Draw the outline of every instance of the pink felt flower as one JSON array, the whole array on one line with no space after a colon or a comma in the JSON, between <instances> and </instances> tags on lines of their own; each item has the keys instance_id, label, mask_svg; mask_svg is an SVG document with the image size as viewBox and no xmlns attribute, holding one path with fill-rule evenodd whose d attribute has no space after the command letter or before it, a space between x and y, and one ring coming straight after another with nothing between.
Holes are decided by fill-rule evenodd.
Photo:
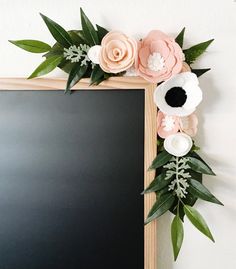
<instances>
[{"instance_id":1,"label":"pink felt flower","mask_svg":"<svg viewBox=\"0 0 236 269\"><path fill-rule=\"evenodd\" d=\"M102 40L101 44L101 48L99 62L100 66L102 70L108 73L115 73L113 74L119 73L128 69L134 64L137 53L137 43L135 39L128 37L124 34L120 32L116 31L112 31L105 35L105 36Z\"/></svg>"},{"instance_id":2,"label":"pink felt flower","mask_svg":"<svg viewBox=\"0 0 236 269\"><path fill-rule=\"evenodd\" d=\"M183 132L187 134L192 137L194 137L195 136L197 132L198 120L197 116L194 113L190 115L185 117L181 117L179 121L180 129Z\"/></svg>"},{"instance_id":3,"label":"pink felt flower","mask_svg":"<svg viewBox=\"0 0 236 269\"><path fill-rule=\"evenodd\" d=\"M183 62L181 73L186 72L191 72L191 69L189 65L185 62Z\"/></svg>"},{"instance_id":4,"label":"pink felt flower","mask_svg":"<svg viewBox=\"0 0 236 269\"><path fill-rule=\"evenodd\" d=\"M183 53L180 47L173 38L171 38L162 32L158 30L152 30L146 38L139 42L139 48L138 55L135 66L136 66L137 74L152 83L158 83L164 81L168 79L172 76L181 72L182 68L183 60Z\"/></svg>"},{"instance_id":5,"label":"pink felt flower","mask_svg":"<svg viewBox=\"0 0 236 269\"><path fill-rule=\"evenodd\" d=\"M158 134L161 138L165 138L169 136L169 135L176 134L179 130L180 129L179 122L179 117L166 115L163 112L159 111L158 110L157 121L157 130Z\"/></svg>"}]
</instances>

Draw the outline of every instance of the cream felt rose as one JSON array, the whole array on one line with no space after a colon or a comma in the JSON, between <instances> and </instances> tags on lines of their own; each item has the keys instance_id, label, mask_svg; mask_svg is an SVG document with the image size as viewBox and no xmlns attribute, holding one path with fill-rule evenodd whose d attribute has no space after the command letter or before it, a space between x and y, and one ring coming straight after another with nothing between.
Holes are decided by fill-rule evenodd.
<instances>
[{"instance_id":1,"label":"cream felt rose","mask_svg":"<svg viewBox=\"0 0 236 269\"><path fill-rule=\"evenodd\" d=\"M108 73L115 73L113 74L119 73L128 69L134 64L137 51L137 43L135 39L128 37L124 34L120 32L116 31L110 31L102 40L101 45L101 49L99 61L100 66L102 70Z\"/></svg>"},{"instance_id":2,"label":"cream felt rose","mask_svg":"<svg viewBox=\"0 0 236 269\"><path fill-rule=\"evenodd\" d=\"M139 42L139 48L138 55L136 63L136 68L138 75L151 82L152 83L158 83L164 81L168 79L172 76L181 72L182 68L183 60L183 53L180 47L173 38L171 38L159 30L155 30L150 32L146 38Z\"/></svg>"}]
</instances>

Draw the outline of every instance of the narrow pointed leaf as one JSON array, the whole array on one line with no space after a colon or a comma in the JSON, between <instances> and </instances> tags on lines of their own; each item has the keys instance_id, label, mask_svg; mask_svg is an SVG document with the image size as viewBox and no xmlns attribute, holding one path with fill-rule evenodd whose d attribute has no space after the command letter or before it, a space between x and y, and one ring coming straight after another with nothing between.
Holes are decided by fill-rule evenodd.
<instances>
[{"instance_id":1,"label":"narrow pointed leaf","mask_svg":"<svg viewBox=\"0 0 236 269\"><path fill-rule=\"evenodd\" d=\"M48 28L52 35L55 39L58 42L64 47L68 48L69 47L74 44L73 43L72 40L70 36L66 30L58 24L46 16L40 13L40 14Z\"/></svg>"},{"instance_id":2,"label":"narrow pointed leaf","mask_svg":"<svg viewBox=\"0 0 236 269\"><path fill-rule=\"evenodd\" d=\"M156 169L162 166L168 162L173 156L166 151L165 150L163 151L162 152L157 154L157 157L153 160L152 164L149 169L151 170L152 169Z\"/></svg>"},{"instance_id":3,"label":"narrow pointed leaf","mask_svg":"<svg viewBox=\"0 0 236 269\"><path fill-rule=\"evenodd\" d=\"M172 180L172 178L171 178L167 180L165 180L166 173L165 175L165 173L161 173L163 174L158 175L151 183L142 193L143 194L154 192L156 192L162 189L168 185Z\"/></svg>"},{"instance_id":4,"label":"narrow pointed leaf","mask_svg":"<svg viewBox=\"0 0 236 269\"><path fill-rule=\"evenodd\" d=\"M192 224L201 232L205 235L211 240L214 242L215 242L213 237L207 224L203 218L197 210L190 206L186 205L184 205L184 211L186 215Z\"/></svg>"},{"instance_id":5,"label":"narrow pointed leaf","mask_svg":"<svg viewBox=\"0 0 236 269\"><path fill-rule=\"evenodd\" d=\"M99 65L96 65L93 70L91 76L91 85L95 84L104 76L104 72L100 67Z\"/></svg>"},{"instance_id":6,"label":"narrow pointed leaf","mask_svg":"<svg viewBox=\"0 0 236 269\"><path fill-rule=\"evenodd\" d=\"M51 48L51 46L41 41L35 40L20 40L12 41L14 40L9 40L9 42L29 52L34 53L44 53L50 50Z\"/></svg>"},{"instance_id":7,"label":"narrow pointed leaf","mask_svg":"<svg viewBox=\"0 0 236 269\"><path fill-rule=\"evenodd\" d=\"M155 203L149 213L145 222L145 224L147 224L153 220L159 217L163 214L170 209L173 204L175 200L175 198L172 193L168 193L168 194L161 196Z\"/></svg>"},{"instance_id":8,"label":"narrow pointed leaf","mask_svg":"<svg viewBox=\"0 0 236 269\"><path fill-rule=\"evenodd\" d=\"M198 181L194 180L195 179L190 179L189 181L189 185L188 190L191 194L199 198L209 202L215 203L221 205L223 205L208 189Z\"/></svg>"},{"instance_id":9,"label":"narrow pointed leaf","mask_svg":"<svg viewBox=\"0 0 236 269\"><path fill-rule=\"evenodd\" d=\"M190 70L198 76L196 77L199 77L203 75L205 73L211 70L211 68L207 68L203 69L192 69Z\"/></svg>"},{"instance_id":10,"label":"narrow pointed leaf","mask_svg":"<svg viewBox=\"0 0 236 269\"><path fill-rule=\"evenodd\" d=\"M188 64L192 64L195 60L205 52L208 47L214 40L215 39L212 39L205 42L200 43L191 47L190 48L183 51L185 55L185 60Z\"/></svg>"},{"instance_id":11,"label":"narrow pointed leaf","mask_svg":"<svg viewBox=\"0 0 236 269\"><path fill-rule=\"evenodd\" d=\"M174 259L176 261L181 248L184 236L184 231L182 222L179 216L177 214L172 221L171 229L172 247L173 247Z\"/></svg>"},{"instance_id":12,"label":"narrow pointed leaf","mask_svg":"<svg viewBox=\"0 0 236 269\"><path fill-rule=\"evenodd\" d=\"M97 32L94 27L90 20L88 18L85 14L82 8L80 8L81 23L82 25L83 33L86 39L89 43L89 45L93 46L94 45L99 44L99 40L98 37Z\"/></svg>"},{"instance_id":13,"label":"narrow pointed leaf","mask_svg":"<svg viewBox=\"0 0 236 269\"><path fill-rule=\"evenodd\" d=\"M103 38L109 31L102 27L96 24L98 37L100 42L101 42Z\"/></svg>"},{"instance_id":14,"label":"narrow pointed leaf","mask_svg":"<svg viewBox=\"0 0 236 269\"><path fill-rule=\"evenodd\" d=\"M176 38L175 40L179 45L182 49L183 46L184 37L185 31L185 27L184 27Z\"/></svg>"},{"instance_id":15,"label":"narrow pointed leaf","mask_svg":"<svg viewBox=\"0 0 236 269\"><path fill-rule=\"evenodd\" d=\"M88 67L87 66L87 65L80 66L80 63L79 63L73 67L69 75L66 88L65 93L69 92L74 85L79 82L80 79L83 78L83 77L86 72Z\"/></svg>"},{"instance_id":16,"label":"narrow pointed leaf","mask_svg":"<svg viewBox=\"0 0 236 269\"><path fill-rule=\"evenodd\" d=\"M197 172L200 173L210 175L214 175L215 177L215 174L209 166L204 162L203 161L193 157L188 157L188 163L191 168L192 169Z\"/></svg>"},{"instance_id":17,"label":"narrow pointed leaf","mask_svg":"<svg viewBox=\"0 0 236 269\"><path fill-rule=\"evenodd\" d=\"M62 59L62 56L55 56L48 58L36 68L34 72L30 75L28 79L31 79L37 77L42 76L47 74L56 68L60 63Z\"/></svg>"}]
</instances>

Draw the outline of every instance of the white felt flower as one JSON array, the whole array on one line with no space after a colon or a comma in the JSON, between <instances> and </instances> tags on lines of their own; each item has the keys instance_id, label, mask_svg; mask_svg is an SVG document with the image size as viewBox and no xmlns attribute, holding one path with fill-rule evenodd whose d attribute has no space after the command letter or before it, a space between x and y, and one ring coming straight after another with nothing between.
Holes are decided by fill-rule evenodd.
<instances>
[{"instance_id":1,"label":"white felt flower","mask_svg":"<svg viewBox=\"0 0 236 269\"><path fill-rule=\"evenodd\" d=\"M199 86L199 82L197 76L193 73L189 72L186 72L175 75L157 87L154 93L154 101L160 110L164 113L168 115L181 116L179 117L187 116L193 113L198 105L202 100L202 91Z\"/></svg>"},{"instance_id":2,"label":"white felt flower","mask_svg":"<svg viewBox=\"0 0 236 269\"><path fill-rule=\"evenodd\" d=\"M192 147L193 143L191 137L186 134L182 133L178 133L168 136L164 141L164 147L167 152L177 157L181 157L185 155L189 152Z\"/></svg>"},{"instance_id":3,"label":"white felt flower","mask_svg":"<svg viewBox=\"0 0 236 269\"><path fill-rule=\"evenodd\" d=\"M101 51L101 47L100 45L96 45L92 47L91 47L88 52L88 58L95 64L99 64L99 56Z\"/></svg>"}]
</instances>

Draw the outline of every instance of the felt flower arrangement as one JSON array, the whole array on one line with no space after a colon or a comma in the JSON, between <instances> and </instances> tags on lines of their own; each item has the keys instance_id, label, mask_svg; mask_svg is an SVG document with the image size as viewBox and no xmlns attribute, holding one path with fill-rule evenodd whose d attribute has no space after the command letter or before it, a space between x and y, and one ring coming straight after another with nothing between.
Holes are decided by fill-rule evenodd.
<instances>
[{"instance_id":1,"label":"felt flower arrangement","mask_svg":"<svg viewBox=\"0 0 236 269\"><path fill-rule=\"evenodd\" d=\"M171 226L172 243L175 261L177 259L184 237L183 223L185 215L197 229L213 241L213 237L208 226L202 216L193 206L198 199L222 205L220 201L202 184L202 174L215 175L213 171L196 152L199 148L195 144L193 139L197 131L198 120L195 111L202 100L202 91L199 85L198 77L210 70L209 68L201 69L194 69L190 66L206 50L213 40L200 43L187 49L183 49L185 27L175 39L158 30L154 30L141 40L136 40L121 32L115 31L109 31L98 25L94 27L81 8L80 12L82 29L67 31L58 24L47 17L41 14L43 19L56 42L52 47L44 42L36 40L27 40L9 41L17 46L29 52L36 53L43 53L44 60L28 78L35 78L46 74L58 67L69 74L65 92L70 92L72 87L83 78L90 78L92 85L97 85L112 76L139 76L152 83L157 85L154 95L154 101L158 109L157 126L158 156L153 160L150 169L156 169L156 176L150 185L144 190L143 195L155 191L157 199L149 213L145 222L147 224L170 210L175 216Z\"/></svg>"}]
</instances>

